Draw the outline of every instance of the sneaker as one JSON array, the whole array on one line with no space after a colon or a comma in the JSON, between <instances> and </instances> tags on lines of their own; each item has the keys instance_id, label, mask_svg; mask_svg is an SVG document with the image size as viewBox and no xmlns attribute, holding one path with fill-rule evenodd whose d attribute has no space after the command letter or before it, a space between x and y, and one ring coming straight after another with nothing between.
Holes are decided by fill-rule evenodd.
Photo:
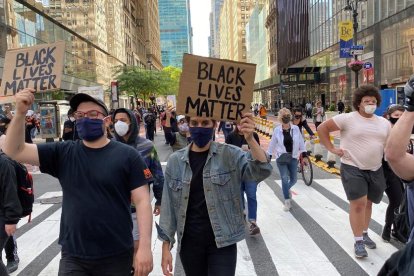
<instances>
[{"instance_id":1,"label":"sneaker","mask_svg":"<svg viewBox=\"0 0 414 276\"><path fill-rule=\"evenodd\" d=\"M17 270L18 268L19 261L7 261L7 263L6 268L9 274Z\"/></svg>"},{"instance_id":2,"label":"sneaker","mask_svg":"<svg viewBox=\"0 0 414 276\"><path fill-rule=\"evenodd\" d=\"M356 241L354 245L355 255L356 258L361 258L368 257L368 254L365 248L365 244L364 241Z\"/></svg>"},{"instance_id":3,"label":"sneaker","mask_svg":"<svg viewBox=\"0 0 414 276\"><path fill-rule=\"evenodd\" d=\"M391 238L391 225L388 225L386 224L383 229L382 235L381 235L383 240L386 242L390 242Z\"/></svg>"},{"instance_id":4,"label":"sneaker","mask_svg":"<svg viewBox=\"0 0 414 276\"><path fill-rule=\"evenodd\" d=\"M260 229L257 225L257 224L253 222L250 224L249 231L250 235L256 235L260 233Z\"/></svg>"},{"instance_id":5,"label":"sneaker","mask_svg":"<svg viewBox=\"0 0 414 276\"><path fill-rule=\"evenodd\" d=\"M370 236L369 238L368 233L363 233L363 241L366 247L370 249L375 249L376 247L376 243L370 239Z\"/></svg>"},{"instance_id":6,"label":"sneaker","mask_svg":"<svg viewBox=\"0 0 414 276\"><path fill-rule=\"evenodd\" d=\"M291 207L291 203L290 199L286 199L288 200L285 200L285 203L283 207L283 210L287 212L288 211L290 211Z\"/></svg>"}]
</instances>

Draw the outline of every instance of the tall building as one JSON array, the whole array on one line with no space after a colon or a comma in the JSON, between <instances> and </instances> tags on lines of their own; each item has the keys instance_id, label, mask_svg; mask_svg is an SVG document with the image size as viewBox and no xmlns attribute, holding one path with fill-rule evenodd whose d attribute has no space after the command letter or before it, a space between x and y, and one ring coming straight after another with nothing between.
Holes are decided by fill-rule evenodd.
<instances>
[{"instance_id":1,"label":"tall building","mask_svg":"<svg viewBox=\"0 0 414 276\"><path fill-rule=\"evenodd\" d=\"M219 26L220 26L219 40L220 48L220 58L228 59L243 62L245 62L247 58L246 37L246 32L245 28L255 4L262 1L245 0L239 1L225 0L221 9Z\"/></svg>"},{"instance_id":2,"label":"tall building","mask_svg":"<svg viewBox=\"0 0 414 276\"><path fill-rule=\"evenodd\" d=\"M160 31L159 8L158 4L158 0L139 0L144 3L145 10L144 11L144 15L145 23L144 21L145 31L146 54L147 60L147 68L153 70L151 69L161 70L163 66L161 56Z\"/></svg>"},{"instance_id":3,"label":"tall building","mask_svg":"<svg viewBox=\"0 0 414 276\"><path fill-rule=\"evenodd\" d=\"M268 53L269 63L270 75L273 77L278 75L277 56L278 55L277 50L277 0L268 0L268 7L267 11L268 13L266 19L265 26L267 30L268 40Z\"/></svg>"},{"instance_id":4,"label":"tall building","mask_svg":"<svg viewBox=\"0 0 414 276\"><path fill-rule=\"evenodd\" d=\"M160 35L162 63L165 66L169 66L182 67L182 59L184 53L192 53L192 33L190 11L190 0L159 0Z\"/></svg>"},{"instance_id":5,"label":"tall building","mask_svg":"<svg viewBox=\"0 0 414 276\"><path fill-rule=\"evenodd\" d=\"M220 56L220 25L219 27L220 19L220 13L224 0L211 0L211 9L212 11L210 15L210 42L211 40L210 49L210 56L212 57L219 58Z\"/></svg>"}]
</instances>

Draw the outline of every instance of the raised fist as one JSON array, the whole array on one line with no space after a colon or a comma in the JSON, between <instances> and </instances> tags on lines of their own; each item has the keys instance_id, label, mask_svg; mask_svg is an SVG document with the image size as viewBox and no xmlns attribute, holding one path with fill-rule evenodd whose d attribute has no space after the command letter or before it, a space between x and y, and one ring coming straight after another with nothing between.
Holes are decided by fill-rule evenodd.
<instances>
[{"instance_id":1,"label":"raised fist","mask_svg":"<svg viewBox=\"0 0 414 276\"><path fill-rule=\"evenodd\" d=\"M34 101L34 94L35 90L30 88L27 88L15 94L16 108L16 114L20 114L25 116L27 112L31 107Z\"/></svg>"},{"instance_id":2,"label":"raised fist","mask_svg":"<svg viewBox=\"0 0 414 276\"><path fill-rule=\"evenodd\" d=\"M410 77L410 78L406 84L404 89L405 95L405 103L404 107L405 107L407 111L412 112L414 111L414 75Z\"/></svg>"}]
</instances>

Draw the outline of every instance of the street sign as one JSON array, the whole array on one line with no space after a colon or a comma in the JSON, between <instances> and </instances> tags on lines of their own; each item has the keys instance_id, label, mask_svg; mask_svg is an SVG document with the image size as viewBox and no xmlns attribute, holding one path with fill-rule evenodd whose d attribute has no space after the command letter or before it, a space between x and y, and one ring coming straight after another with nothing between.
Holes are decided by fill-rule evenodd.
<instances>
[{"instance_id":1,"label":"street sign","mask_svg":"<svg viewBox=\"0 0 414 276\"><path fill-rule=\"evenodd\" d=\"M363 66L364 69L367 70L371 69L373 67L371 62L365 62Z\"/></svg>"},{"instance_id":2,"label":"street sign","mask_svg":"<svg viewBox=\"0 0 414 276\"><path fill-rule=\"evenodd\" d=\"M350 50L350 54L353 55L361 55L363 54L364 46L362 45L354 45L352 46L351 46Z\"/></svg>"}]
</instances>

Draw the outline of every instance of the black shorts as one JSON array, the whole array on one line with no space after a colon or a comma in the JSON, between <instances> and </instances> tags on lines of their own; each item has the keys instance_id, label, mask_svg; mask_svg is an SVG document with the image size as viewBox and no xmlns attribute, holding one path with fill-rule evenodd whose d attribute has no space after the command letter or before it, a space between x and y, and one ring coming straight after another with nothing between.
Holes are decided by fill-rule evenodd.
<instances>
[{"instance_id":1,"label":"black shorts","mask_svg":"<svg viewBox=\"0 0 414 276\"><path fill-rule=\"evenodd\" d=\"M376 171L364 170L360 170L359 168L342 163L340 169L342 183L348 200L355 200L365 196L371 201L378 204L382 199L384 191L386 187L386 183L382 167Z\"/></svg>"}]
</instances>

